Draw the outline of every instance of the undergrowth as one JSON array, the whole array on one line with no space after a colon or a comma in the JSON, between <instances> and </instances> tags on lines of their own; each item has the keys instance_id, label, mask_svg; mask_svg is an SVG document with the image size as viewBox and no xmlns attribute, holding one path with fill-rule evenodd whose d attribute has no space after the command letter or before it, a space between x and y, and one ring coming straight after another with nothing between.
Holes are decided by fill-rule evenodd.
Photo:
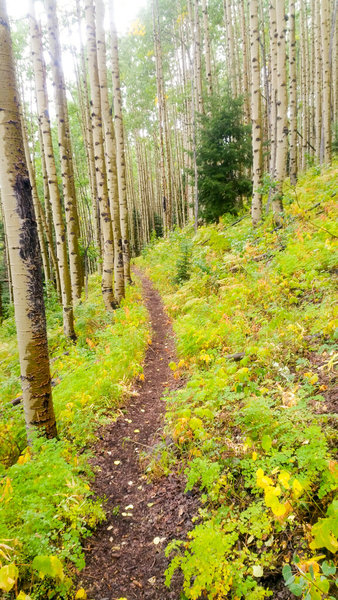
<instances>
[{"instance_id":1,"label":"undergrowth","mask_svg":"<svg viewBox=\"0 0 338 600\"><path fill-rule=\"evenodd\" d=\"M234 225L226 218L217 226L201 227L195 236L191 228L171 233L169 238L145 249L139 263L144 266L163 295L168 312L173 319L180 361L171 365L178 377L183 373L189 378L186 387L170 393L167 399L166 427L168 439L164 460L167 468L169 451L171 468L185 470L188 490L200 490L202 503L187 539L172 541L166 549L171 561L165 579L169 586L175 570L181 570L184 578L182 598L194 600L205 598L219 600L226 598L256 600L271 596L283 578L292 595L307 600L317 600L335 597L335 568L333 560L338 547L337 486L338 474L333 452L335 446L333 372L337 362L337 307L335 288L337 275L336 248L337 236L336 219L337 165L327 170L312 169L299 182L296 189L285 186L285 220L283 229L275 230L269 218L254 232L247 216ZM185 259L185 248L189 248L189 263ZM180 274L184 262L184 279Z\"/></svg>"},{"instance_id":2,"label":"undergrowth","mask_svg":"<svg viewBox=\"0 0 338 600\"><path fill-rule=\"evenodd\" d=\"M0 409L0 588L8 599L19 598L45 599L74 597L73 576L84 567L84 556L81 542L105 516L103 499L94 499L90 486L94 474L88 462L91 443L99 426L117 416L123 399L132 394L132 380L142 372L142 363L149 334L146 311L141 302L140 287L136 285L128 288L126 298L119 309L110 314L105 311L98 276L92 276L88 299L76 307L76 322L77 344L69 343L62 333L62 314L53 296L48 299L47 315L53 384L53 399L60 440L47 441L39 437L27 448L22 406L10 402L20 395L19 372L14 320L10 318L1 326L0 361L1 400ZM86 597L78 594L76 598Z\"/></svg>"}]
</instances>

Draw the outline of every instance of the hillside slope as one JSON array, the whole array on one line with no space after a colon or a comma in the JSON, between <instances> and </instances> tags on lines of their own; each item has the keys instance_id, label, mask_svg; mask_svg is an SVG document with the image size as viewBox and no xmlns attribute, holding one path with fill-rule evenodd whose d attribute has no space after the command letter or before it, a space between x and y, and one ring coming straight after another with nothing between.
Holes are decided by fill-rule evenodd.
<instances>
[{"instance_id":1,"label":"hillside slope","mask_svg":"<svg viewBox=\"0 0 338 600\"><path fill-rule=\"evenodd\" d=\"M169 314L173 319L180 361L171 365L177 376L187 376L187 386L167 397L166 440L162 450L163 472L175 468L185 469L188 492L202 492L203 506L186 541L171 542L167 551L173 559L167 573L168 585L175 570L184 572L184 598L195 600L199 598L218 599L227 597L254 600L265 597L290 598L289 590L282 585L282 572L287 586L294 595L308 599L334 597L334 568L332 560L337 549L337 464L333 457L337 392L334 388L334 369L337 363L336 331L337 223L338 170L336 166L326 170L313 169L300 180L296 190L285 187L286 207L285 227L275 230L269 220L254 232L246 216L235 225L225 219L220 225L202 227L195 236L191 228L171 233L169 239L156 242L145 250L138 263L145 268L162 294Z\"/></svg>"}]
</instances>

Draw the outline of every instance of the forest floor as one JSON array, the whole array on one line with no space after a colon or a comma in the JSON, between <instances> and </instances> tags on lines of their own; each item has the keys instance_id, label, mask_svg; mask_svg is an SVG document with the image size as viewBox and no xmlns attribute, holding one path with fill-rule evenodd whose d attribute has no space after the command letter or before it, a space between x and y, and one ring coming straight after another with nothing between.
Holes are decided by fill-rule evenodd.
<instances>
[{"instance_id":1,"label":"forest floor","mask_svg":"<svg viewBox=\"0 0 338 600\"><path fill-rule=\"evenodd\" d=\"M164 391L177 389L183 385L183 379L176 380L168 364L176 358L175 345L171 323L164 311L160 296L149 280L138 271L143 285L145 303L148 311L152 328L152 339L146 354L144 368L144 379L135 386L135 393L130 404L117 421L103 428L98 436L99 441L94 449L95 457L94 462L97 472L94 491L98 496L106 498L105 508L107 519L96 531L95 535L88 540L86 547L86 567L81 574L81 583L92 600L114 600L122 597L130 600L148 598L155 600L178 599L180 586L178 579L172 583L170 592L164 585L164 573L167 563L164 553L164 548L172 538L184 538L186 533L192 526L191 518L197 510L198 498L193 494L184 494L185 482L183 478L172 473L165 480L158 478L148 481L142 458L161 439L165 408L163 397Z\"/></svg>"}]
</instances>

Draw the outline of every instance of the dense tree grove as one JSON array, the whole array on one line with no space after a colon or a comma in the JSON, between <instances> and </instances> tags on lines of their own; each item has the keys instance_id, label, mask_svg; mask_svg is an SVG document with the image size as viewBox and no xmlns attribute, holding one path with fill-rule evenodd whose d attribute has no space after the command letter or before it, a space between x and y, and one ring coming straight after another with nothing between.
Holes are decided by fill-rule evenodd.
<instances>
[{"instance_id":1,"label":"dense tree grove","mask_svg":"<svg viewBox=\"0 0 338 600\"><path fill-rule=\"evenodd\" d=\"M176 224L180 226L200 216L205 185L198 181L201 157L197 150L203 137L201 127L210 117L208 97L220 104L224 95L243 102L242 124L252 126L252 163L246 173L253 181L253 193L246 188L245 204L251 203L253 226L257 225L271 206L277 224L283 221L283 181L288 175L294 185L298 172L315 162L330 163L337 120L337 4L334 0L322 2L296 1L180 0L170 3L160 0L149 2L118 42L112 2L105 8L110 20L109 32L103 28L105 9L103 1L74 2L62 8L55 2L47 2L37 22L33 0L30 0L29 31L26 23L13 23L18 75L22 91L22 120L44 269L44 278L55 285L63 303L65 330L73 338L72 306L80 297L85 275L102 266L102 286L107 308L116 306L124 295L124 284L130 280L129 255L137 252L150 240L153 230L167 232ZM218 188L223 199L215 214L233 204L225 189ZM267 205L262 207L262 186L269 175L270 184ZM67 54L67 81L62 70L62 51ZM31 53L25 53L25 64L21 58L25 45L30 45ZM10 273L3 281L4 295L10 278ZM216 176L213 190L217 196L217 183L223 179Z\"/></svg>"}]
</instances>

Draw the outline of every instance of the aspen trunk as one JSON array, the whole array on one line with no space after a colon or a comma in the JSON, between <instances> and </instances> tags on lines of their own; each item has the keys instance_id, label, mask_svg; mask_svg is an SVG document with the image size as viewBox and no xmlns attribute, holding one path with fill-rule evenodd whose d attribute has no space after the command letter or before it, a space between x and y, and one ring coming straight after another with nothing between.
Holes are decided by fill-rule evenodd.
<instances>
[{"instance_id":1,"label":"aspen trunk","mask_svg":"<svg viewBox=\"0 0 338 600\"><path fill-rule=\"evenodd\" d=\"M162 207L164 218L164 227L165 233L167 236L171 223L171 199L168 190L168 184L165 163L165 153L164 116L164 98L165 92L163 88L163 78L162 61L160 35L158 12L158 5L157 0L153 0L153 21L154 43L156 66L157 101L158 109L159 132L160 152L161 191Z\"/></svg>"},{"instance_id":2,"label":"aspen trunk","mask_svg":"<svg viewBox=\"0 0 338 600\"><path fill-rule=\"evenodd\" d=\"M252 220L253 226L257 226L262 217L262 195L259 189L262 182L262 136L261 113L261 98L260 75L259 35L258 8L258 0L250 0L250 38L252 82L251 93L252 136L253 156L253 187L252 210Z\"/></svg>"},{"instance_id":3,"label":"aspen trunk","mask_svg":"<svg viewBox=\"0 0 338 600\"><path fill-rule=\"evenodd\" d=\"M208 16L208 5L207 0L202 0L203 25L204 35L204 42L205 64L206 69L207 89L208 96L212 96L213 91L212 72L211 54L210 45L209 25Z\"/></svg>"},{"instance_id":4,"label":"aspen trunk","mask_svg":"<svg viewBox=\"0 0 338 600\"><path fill-rule=\"evenodd\" d=\"M199 0L193 0L194 4L194 26L195 30L194 41L194 51L195 67L196 89L196 101L196 109L200 114L204 114L203 92L202 85L202 69L201 46L201 31L200 27L199 6Z\"/></svg>"},{"instance_id":5,"label":"aspen trunk","mask_svg":"<svg viewBox=\"0 0 338 600\"><path fill-rule=\"evenodd\" d=\"M103 26L104 20L104 5L102 0L96 0L96 19L97 49L98 67L100 86L102 114L104 126L104 136L106 152L106 160L109 201L111 213L114 244L114 292L117 302L120 303L125 294L123 248L120 219L119 195L116 156L116 143L114 129L109 105L107 81L105 31Z\"/></svg>"},{"instance_id":6,"label":"aspen trunk","mask_svg":"<svg viewBox=\"0 0 338 600\"><path fill-rule=\"evenodd\" d=\"M83 282L83 277L81 261L79 249L79 242L80 232L76 198L70 134L69 127L65 83L62 69L61 56L61 51L59 39L59 29L56 8L56 0L45 0L47 16L47 20L49 43L51 58L56 114L58 126L58 137L60 153L65 213L67 226L67 237L69 252L70 275L71 279L73 302L80 299Z\"/></svg>"},{"instance_id":7,"label":"aspen trunk","mask_svg":"<svg viewBox=\"0 0 338 600\"><path fill-rule=\"evenodd\" d=\"M295 16L295 0L290 0L289 5L290 30L289 51L289 95L290 117L290 179L291 185L295 185L297 180L297 81L296 58L296 39Z\"/></svg>"},{"instance_id":8,"label":"aspen trunk","mask_svg":"<svg viewBox=\"0 0 338 600\"><path fill-rule=\"evenodd\" d=\"M282 225L282 220L283 204L282 200L283 196L283 183L286 175L288 144L287 96L286 77L286 41L285 37L286 29L285 0L278 0L276 3L276 17L278 42L277 47L277 126L275 180L275 189L272 202L274 218L277 225Z\"/></svg>"},{"instance_id":9,"label":"aspen trunk","mask_svg":"<svg viewBox=\"0 0 338 600\"><path fill-rule=\"evenodd\" d=\"M316 150L316 156L318 161L320 160L321 148L322 117L322 60L321 37L321 22L320 3L316 0L315 6L316 10L315 21L315 61L316 65L315 82L315 128L316 142L315 146Z\"/></svg>"},{"instance_id":10,"label":"aspen trunk","mask_svg":"<svg viewBox=\"0 0 338 600\"><path fill-rule=\"evenodd\" d=\"M274 177L276 161L277 131L277 96L276 98L277 90L277 40L278 34L277 34L276 11L276 0L270 0L269 7L269 25L270 47L270 59L271 63L270 70L271 74L270 97L270 174L272 178Z\"/></svg>"},{"instance_id":11,"label":"aspen trunk","mask_svg":"<svg viewBox=\"0 0 338 600\"><path fill-rule=\"evenodd\" d=\"M112 227L108 195L105 160L103 141L100 87L98 75L97 55L95 25L95 15L94 11L93 0L87 0L85 7L87 35L89 77L91 90L91 113L93 133L93 142L95 150L95 164L98 200L103 238L102 292L105 305L108 311L116 308L117 304L113 290L114 251Z\"/></svg>"},{"instance_id":12,"label":"aspen trunk","mask_svg":"<svg viewBox=\"0 0 338 600\"><path fill-rule=\"evenodd\" d=\"M0 81L0 182L7 234L11 267L15 275L13 282L14 305L17 330L21 377L26 427L29 434L35 427L49 438L55 437L57 433L52 401L51 384L43 293L40 252L31 189L23 149L23 143L18 103L18 92L15 79L14 64L8 19L6 11L5 0L0 0Z\"/></svg>"},{"instance_id":13,"label":"aspen trunk","mask_svg":"<svg viewBox=\"0 0 338 600\"><path fill-rule=\"evenodd\" d=\"M330 31L331 27L330 8L330 0L321 0L321 34L322 70L323 93L322 102L322 127L320 153L320 159L322 163L330 164L331 160L331 69L329 52L330 48Z\"/></svg>"},{"instance_id":14,"label":"aspen trunk","mask_svg":"<svg viewBox=\"0 0 338 600\"><path fill-rule=\"evenodd\" d=\"M231 6L231 0L223 0L224 4L224 13L226 25L227 38L228 52L228 59L230 64L228 66L229 70L230 80L231 89L233 97L237 97L238 93L237 82L237 74L236 65L235 48L234 33L232 13Z\"/></svg>"},{"instance_id":15,"label":"aspen trunk","mask_svg":"<svg viewBox=\"0 0 338 600\"><path fill-rule=\"evenodd\" d=\"M113 101L114 119L116 143L116 156L120 210L120 218L122 238L123 259L125 284L131 283L129 239L128 210L127 201L126 172L124 132L122 109L122 98L121 94L117 32L114 19L114 7L113 0L110 0L110 28L112 43L112 63L113 85Z\"/></svg>"},{"instance_id":16,"label":"aspen trunk","mask_svg":"<svg viewBox=\"0 0 338 600\"><path fill-rule=\"evenodd\" d=\"M44 154L48 179L49 192L51 201L56 241L56 248L60 281L63 311L63 318L64 332L66 336L75 339L71 284L68 262L66 239L66 233L63 218L61 202L59 191L52 139L45 74L44 59L43 59L41 38L39 28L36 22L33 1L30 6L31 48L35 80L36 100L37 100L39 125L42 133Z\"/></svg>"},{"instance_id":17,"label":"aspen trunk","mask_svg":"<svg viewBox=\"0 0 338 600\"><path fill-rule=\"evenodd\" d=\"M250 104L251 92L250 87L251 81L249 77L250 66L248 58L248 51L247 32L245 11L245 7L244 2L240 2L241 14L241 32L243 47L243 78L244 108L245 122L249 124L251 115L250 110Z\"/></svg>"}]
</instances>

